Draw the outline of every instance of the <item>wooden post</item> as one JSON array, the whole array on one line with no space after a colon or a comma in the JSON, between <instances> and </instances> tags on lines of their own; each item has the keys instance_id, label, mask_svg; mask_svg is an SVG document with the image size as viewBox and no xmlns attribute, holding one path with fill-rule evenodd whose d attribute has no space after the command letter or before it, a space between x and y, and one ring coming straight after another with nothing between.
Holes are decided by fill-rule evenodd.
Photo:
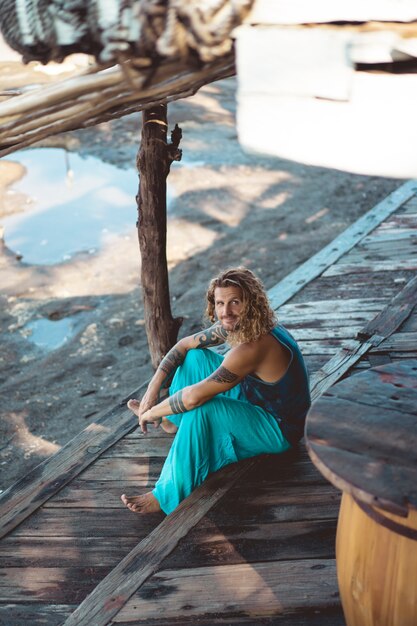
<instances>
[{"instance_id":1,"label":"wooden post","mask_svg":"<svg viewBox=\"0 0 417 626\"><path fill-rule=\"evenodd\" d=\"M176 125L171 135L172 144L167 144L167 106L164 104L142 111L142 136L140 149L137 156L137 166L140 178L138 194L136 198L138 207L138 236L142 262L141 271L141 279L144 303L145 325L152 364L155 370L163 357L176 342L182 318L173 318L171 313L166 250L166 231L167 227L166 206L166 181L172 161L181 159L181 151L178 147L182 136L181 129Z\"/></svg>"}]
</instances>

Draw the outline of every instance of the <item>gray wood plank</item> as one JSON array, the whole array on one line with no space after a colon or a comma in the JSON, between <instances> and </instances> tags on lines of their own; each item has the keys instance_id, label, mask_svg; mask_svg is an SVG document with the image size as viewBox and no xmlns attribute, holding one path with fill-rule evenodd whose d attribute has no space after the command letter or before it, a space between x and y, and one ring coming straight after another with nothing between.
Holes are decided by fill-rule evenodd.
<instances>
[{"instance_id":1,"label":"gray wood plank","mask_svg":"<svg viewBox=\"0 0 417 626\"><path fill-rule=\"evenodd\" d=\"M222 614L227 616L248 615L275 616L307 608L319 610L324 607L338 607L339 601L334 559L313 559L307 560L244 564L175 570L165 570L152 577L122 608L114 619L115 623L137 618L150 619L163 617L167 621L186 615L196 618ZM165 600L162 604L160 600L162 596Z\"/></svg>"},{"instance_id":2,"label":"gray wood plank","mask_svg":"<svg viewBox=\"0 0 417 626\"><path fill-rule=\"evenodd\" d=\"M408 259L397 259L386 261L371 261L359 263L349 263L345 262L336 264L330 267L323 273L323 277L330 277L343 276L351 274L372 274L382 272L395 272L403 270L413 271L417 270L417 254L415 257L411 257Z\"/></svg>"},{"instance_id":3,"label":"gray wood plank","mask_svg":"<svg viewBox=\"0 0 417 626\"><path fill-rule=\"evenodd\" d=\"M0 604L0 624L7 626L21 626L25 625L36 626L60 626L68 615L74 610L76 605L67 605L49 604L38 602L29 601L26 598L26 602L17 604L11 603Z\"/></svg>"},{"instance_id":4,"label":"gray wood plank","mask_svg":"<svg viewBox=\"0 0 417 626\"><path fill-rule=\"evenodd\" d=\"M379 203L318 253L312 257L274 287L267 292L274 310L278 308L298 292L308 283L321 274L326 269L350 250L379 224L415 194L417 190L417 181L408 181Z\"/></svg>"}]
</instances>

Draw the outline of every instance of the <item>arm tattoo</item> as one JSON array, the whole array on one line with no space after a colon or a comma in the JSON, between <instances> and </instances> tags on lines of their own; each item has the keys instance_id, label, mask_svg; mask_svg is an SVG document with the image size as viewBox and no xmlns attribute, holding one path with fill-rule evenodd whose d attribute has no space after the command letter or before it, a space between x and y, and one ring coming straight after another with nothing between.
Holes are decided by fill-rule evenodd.
<instances>
[{"instance_id":1,"label":"arm tattoo","mask_svg":"<svg viewBox=\"0 0 417 626\"><path fill-rule=\"evenodd\" d=\"M162 370L168 375L172 372L180 365L181 365L185 358L185 355L181 353L178 349L174 347L168 353L161 362L158 368Z\"/></svg>"},{"instance_id":2,"label":"arm tattoo","mask_svg":"<svg viewBox=\"0 0 417 626\"><path fill-rule=\"evenodd\" d=\"M173 414L183 413L187 411L182 399L183 392L181 390L169 397L169 404Z\"/></svg>"},{"instance_id":3,"label":"arm tattoo","mask_svg":"<svg viewBox=\"0 0 417 626\"><path fill-rule=\"evenodd\" d=\"M196 348L204 348L209 346L223 344L227 339L228 333L220 324L216 324L208 329L199 333L195 334L193 338L198 340L199 344Z\"/></svg>"},{"instance_id":4,"label":"arm tattoo","mask_svg":"<svg viewBox=\"0 0 417 626\"><path fill-rule=\"evenodd\" d=\"M233 373L223 366L220 366L210 377L209 375L209 379L219 383L233 383L237 381L239 377L238 375Z\"/></svg>"}]
</instances>

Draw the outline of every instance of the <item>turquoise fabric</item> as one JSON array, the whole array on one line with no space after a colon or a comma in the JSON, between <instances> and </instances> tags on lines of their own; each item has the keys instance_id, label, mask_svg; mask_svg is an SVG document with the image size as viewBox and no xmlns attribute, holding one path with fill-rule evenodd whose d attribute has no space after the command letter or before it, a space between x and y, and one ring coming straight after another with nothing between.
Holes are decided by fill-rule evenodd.
<instances>
[{"instance_id":1,"label":"turquoise fabric","mask_svg":"<svg viewBox=\"0 0 417 626\"><path fill-rule=\"evenodd\" d=\"M249 402L242 390L239 384L229 391L216 396L203 405L186 413L169 416L169 420L179 427L160 475L153 492L163 511L168 515L199 485L205 480L209 473L214 472L231 463L264 453L282 453L291 447L283 435L276 419L264 409ZM196 383L207 377L221 365L223 357L208 349L195 349L189 351L184 362L177 370L170 388L170 395L185 387Z\"/></svg>"}]
</instances>

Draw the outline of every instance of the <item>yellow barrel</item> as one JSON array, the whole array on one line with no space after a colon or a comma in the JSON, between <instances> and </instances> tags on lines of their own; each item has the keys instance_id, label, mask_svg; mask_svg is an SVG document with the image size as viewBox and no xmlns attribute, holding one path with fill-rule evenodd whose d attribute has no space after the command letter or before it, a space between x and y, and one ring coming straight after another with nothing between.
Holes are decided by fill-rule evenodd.
<instances>
[{"instance_id":1,"label":"yellow barrel","mask_svg":"<svg viewBox=\"0 0 417 626\"><path fill-rule=\"evenodd\" d=\"M336 559L339 588L347 626L417 626L417 510L412 509L406 518L398 516L360 502L345 492L342 499L338 523L336 543Z\"/></svg>"}]
</instances>

